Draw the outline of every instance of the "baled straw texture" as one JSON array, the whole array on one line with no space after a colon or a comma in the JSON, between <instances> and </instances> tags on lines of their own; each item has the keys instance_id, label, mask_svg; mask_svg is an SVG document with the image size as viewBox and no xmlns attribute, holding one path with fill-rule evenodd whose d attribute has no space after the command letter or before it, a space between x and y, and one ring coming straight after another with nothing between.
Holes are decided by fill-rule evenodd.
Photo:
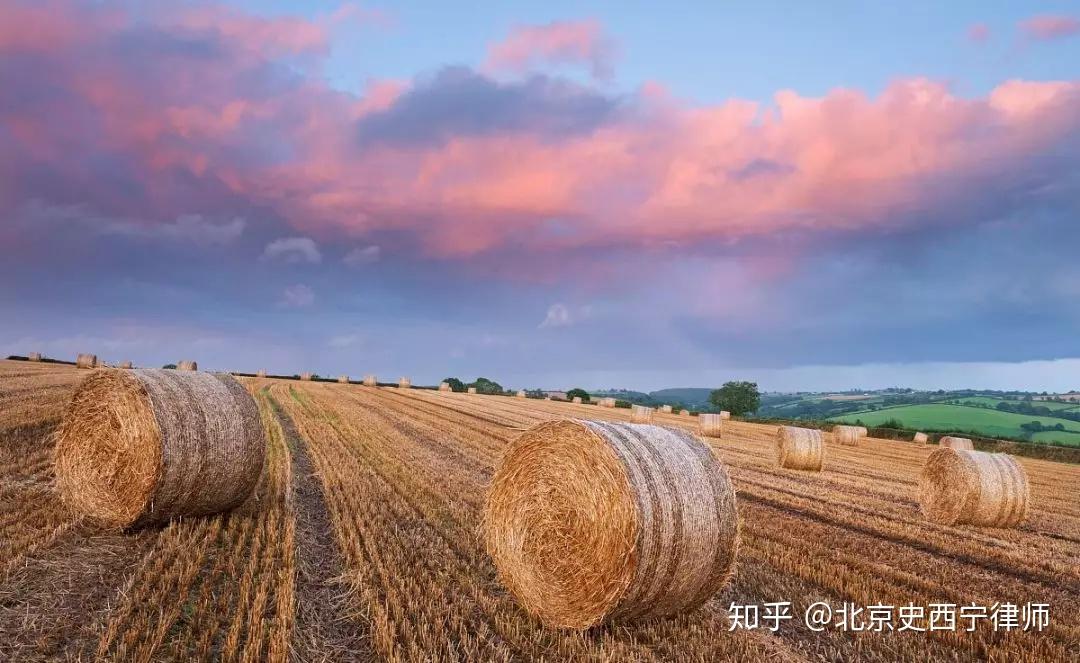
<instances>
[{"instance_id":1,"label":"baled straw texture","mask_svg":"<svg viewBox=\"0 0 1080 663\"><path fill-rule=\"evenodd\" d=\"M673 411L673 409L671 405L662 405L659 409L660 412L667 414L671 414Z\"/></svg>"},{"instance_id":2,"label":"baled straw texture","mask_svg":"<svg viewBox=\"0 0 1080 663\"><path fill-rule=\"evenodd\" d=\"M602 407L614 408L616 405L616 399L612 397L605 397L598 400L598 405Z\"/></svg>"},{"instance_id":3,"label":"baled straw texture","mask_svg":"<svg viewBox=\"0 0 1080 663\"><path fill-rule=\"evenodd\" d=\"M81 353L77 355L76 364L77 368L83 368L87 369L96 367L98 363L97 356L92 354L87 354Z\"/></svg>"},{"instance_id":4,"label":"baled straw texture","mask_svg":"<svg viewBox=\"0 0 1080 663\"><path fill-rule=\"evenodd\" d=\"M309 372L304 372L300 374L300 380L303 381L312 381L313 379L313 373Z\"/></svg>"},{"instance_id":5,"label":"baled straw texture","mask_svg":"<svg viewBox=\"0 0 1080 663\"><path fill-rule=\"evenodd\" d=\"M718 414L703 413L698 417L701 434L705 436L718 438L722 437L723 423L722 417Z\"/></svg>"},{"instance_id":6,"label":"baled straw texture","mask_svg":"<svg viewBox=\"0 0 1080 663\"><path fill-rule=\"evenodd\" d=\"M861 439L866 436L868 430L864 427L858 426L838 425L832 429L833 438L837 443L847 446L858 446Z\"/></svg>"},{"instance_id":7,"label":"baled straw texture","mask_svg":"<svg viewBox=\"0 0 1080 663\"><path fill-rule=\"evenodd\" d=\"M264 370L261 370L257 371L256 377L260 378L264 378L267 377L267 371L263 369Z\"/></svg>"},{"instance_id":8,"label":"baled straw texture","mask_svg":"<svg viewBox=\"0 0 1080 663\"><path fill-rule=\"evenodd\" d=\"M258 410L250 394L231 375L142 369L97 372L83 382L73 397L57 433L55 453L56 484L64 500L76 510L106 524L123 527L161 523L176 517L213 514L238 506L250 495L262 471L266 444Z\"/></svg>"},{"instance_id":9,"label":"baled straw texture","mask_svg":"<svg viewBox=\"0 0 1080 663\"><path fill-rule=\"evenodd\" d=\"M447 392L451 391L451 387L449 383L447 382L441 382L438 389L441 392Z\"/></svg>"},{"instance_id":10,"label":"baled straw texture","mask_svg":"<svg viewBox=\"0 0 1080 663\"><path fill-rule=\"evenodd\" d=\"M924 445L929 441L928 435L922 432L916 432L913 437L913 442Z\"/></svg>"},{"instance_id":11,"label":"baled straw texture","mask_svg":"<svg viewBox=\"0 0 1080 663\"><path fill-rule=\"evenodd\" d=\"M960 450L974 450L974 446L972 440L966 438L951 436L944 436L939 441L939 445L943 447Z\"/></svg>"},{"instance_id":12,"label":"baled straw texture","mask_svg":"<svg viewBox=\"0 0 1080 663\"><path fill-rule=\"evenodd\" d=\"M549 626L583 629L608 621L657 618L695 609L716 593L731 577L739 539L734 489L722 462L701 441L684 431L659 426L571 420L542 423L527 431L508 447L494 476L484 509L484 539L501 581L525 609Z\"/></svg>"},{"instance_id":13,"label":"baled straw texture","mask_svg":"<svg viewBox=\"0 0 1080 663\"><path fill-rule=\"evenodd\" d=\"M411 382L410 378L406 377L401 377L399 380L398 387L402 389L407 389L411 388Z\"/></svg>"},{"instance_id":14,"label":"baled straw texture","mask_svg":"<svg viewBox=\"0 0 1080 663\"><path fill-rule=\"evenodd\" d=\"M825 448L823 436L820 430L786 426L781 426L777 431L778 442L777 446L778 456L778 463L780 467L799 470L818 471L822 469Z\"/></svg>"},{"instance_id":15,"label":"baled straw texture","mask_svg":"<svg viewBox=\"0 0 1080 663\"><path fill-rule=\"evenodd\" d=\"M338 382L344 384L348 384L350 381L348 376L346 375L340 375L338 379Z\"/></svg>"},{"instance_id":16,"label":"baled straw texture","mask_svg":"<svg viewBox=\"0 0 1080 663\"><path fill-rule=\"evenodd\" d=\"M651 423L653 416L653 408L637 405L632 405L632 421L635 423Z\"/></svg>"},{"instance_id":17,"label":"baled straw texture","mask_svg":"<svg viewBox=\"0 0 1080 663\"><path fill-rule=\"evenodd\" d=\"M515 395L518 398L526 398L526 392L523 390L518 390Z\"/></svg>"},{"instance_id":18,"label":"baled straw texture","mask_svg":"<svg viewBox=\"0 0 1080 663\"><path fill-rule=\"evenodd\" d=\"M185 360L178 362L176 370L183 371L198 371L198 366L196 361Z\"/></svg>"},{"instance_id":19,"label":"baled straw texture","mask_svg":"<svg viewBox=\"0 0 1080 663\"><path fill-rule=\"evenodd\" d=\"M690 416L690 412L686 409L682 409L679 413L679 416L686 417Z\"/></svg>"},{"instance_id":20,"label":"baled straw texture","mask_svg":"<svg viewBox=\"0 0 1080 663\"><path fill-rule=\"evenodd\" d=\"M371 387L377 387L377 376L369 374L364 376L363 381L363 385Z\"/></svg>"},{"instance_id":21,"label":"baled straw texture","mask_svg":"<svg viewBox=\"0 0 1080 663\"><path fill-rule=\"evenodd\" d=\"M41 354L37 352L30 352L27 357L28 361L35 362L40 362L42 358Z\"/></svg>"},{"instance_id":22,"label":"baled straw texture","mask_svg":"<svg viewBox=\"0 0 1080 663\"><path fill-rule=\"evenodd\" d=\"M475 387L468 387L467 392L469 394L477 394L477 388Z\"/></svg>"},{"instance_id":23,"label":"baled straw texture","mask_svg":"<svg viewBox=\"0 0 1080 663\"><path fill-rule=\"evenodd\" d=\"M931 521L946 525L966 524L994 527L1013 527L1023 521L1027 514L1030 491L1025 471L1015 458L1006 454L954 449L946 447L934 451L928 457L920 477L919 498L922 512Z\"/></svg>"},{"instance_id":24,"label":"baled straw texture","mask_svg":"<svg viewBox=\"0 0 1080 663\"><path fill-rule=\"evenodd\" d=\"M572 402L575 404L582 404L582 397L578 396L574 396L576 397L573 397Z\"/></svg>"},{"instance_id":25,"label":"baled straw texture","mask_svg":"<svg viewBox=\"0 0 1080 663\"><path fill-rule=\"evenodd\" d=\"M731 416L731 415L729 411L722 411L718 414L720 414L721 418L725 420L729 420Z\"/></svg>"}]
</instances>

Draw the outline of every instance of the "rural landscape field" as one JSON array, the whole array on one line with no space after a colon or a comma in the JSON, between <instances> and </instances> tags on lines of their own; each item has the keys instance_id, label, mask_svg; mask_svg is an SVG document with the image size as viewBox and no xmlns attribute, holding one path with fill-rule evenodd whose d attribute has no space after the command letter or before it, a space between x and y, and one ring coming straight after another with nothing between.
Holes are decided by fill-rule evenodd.
<instances>
[{"instance_id":1,"label":"rural landscape field","mask_svg":"<svg viewBox=\"0 0 1080 663\"><path fill-rule=\"evenodd\" d=\"M0 372L0 658L4 660L741 660L1075 660L1080 633L1080 466L1021 458L1032 488L1029 519L1016 530L934 525L920 516L916 492L919 471L931 448L898 441L868 440L862 447L829 446L825 471L813 475L775 467L774 426L729 421L722 439L706 438L727 467L736 486L742 543L734 579L702 608L674 618L606 626L579 633L545 627L525 613L502 587L477 535L485 490L504 448L527 427L559 417L628 421L630 411L539 400L280 379L244 378L244 385L256 400L269 447L263 474L251 499L231 513L131 531L98 528L67 510L53 490L52 434L77 384L91 372L66 366L3 360ZM855 633L836 628L814 631L794 619L779 629L730 630L730 604L760 604L791 601L796 614L818 600L838 605L1050 604L1050 620L1041 632L994 629L987 620L971 632L960 630ZM658 414L660 424L693 428L684 416Z\"/></svg>"}]
</instances>

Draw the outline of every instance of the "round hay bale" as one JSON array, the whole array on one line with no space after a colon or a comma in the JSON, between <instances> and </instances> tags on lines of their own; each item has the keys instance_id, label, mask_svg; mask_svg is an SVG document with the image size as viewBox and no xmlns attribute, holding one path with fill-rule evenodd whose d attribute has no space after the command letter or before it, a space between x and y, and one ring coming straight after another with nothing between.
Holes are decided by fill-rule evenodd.
<instances>
[{"instance_id":1,"label":"round hay bale","mask_svg":"<svg viewBox=\"0 0 1080 663\"><path fill-rule=\"evenodd\" d=\"M686 409L682 409L679 413L679 416L684 417L688 417L690 416L690 412Z\"/></svg>"},{"instance_id":2,"label":"round hay bale","mask_svg":"<svg viewBox=\"0 0 1080 663\"><path fill-rule=\"evenodd\" d=\"M122 369L132 369L133 365L131 361L123 361L117 365L117 368Z\"/></svg>"},{"instance_id":3,"label":"round hay bale","mask_svg":"<svg viewBox=\"0 0 1080 663\"><path fill-rule=\"evenodd\" d=\"M729 420L731 416L731 415L729 411L721 411L719 414L722 420Z\"/></svg>"},{"instance_id":4,"label":"round hay bale","mask_svg":"<svg viewBox=\"0 0 1080 663\"><path fill-rule=\"evenodd\" d=\"M439 392L447 392L451 391L451 387L449 383L447 382L441 382L438 388Z\"/></svg>"},{"instance_id":5,"label":"round hay bale","mask_svg":"<svg viewBox=\"0 0 1080 663\"><path fill-rule=\"evenodd\" d=\"M927 444L929 439L927 434L920 432L916 432L913 437L913 442L923 445Z\"/></svg>"},{"instance_id":6,"label":"round hay bale","mask_svg":"<svg viewBox=\"0 0 1080 663\"><path fill-rule=\"evenodd\" d=\"M1013 527L1023 521L1027 514L1030 491L1027 477L1023 468L1013 457L1006 454L957 449L947 447L936 450L929 455L920 476L919 495L921 511L931 521L946 525L966 524L994 527Z\"/></svg>"},{"instance_id":7,"label":"round hay bale","mask_svg":"<svg viewBox=\"0 0 1080 663\"><path fill-rule=\"evenodd\" d=\"M406 377L401 377L398 384L398 388L403 389L407 389L411 388L411 382L410 378Z\"/></svg>"},{"instance_id":8,"label":"round hay bale","mask_svg":"<svg viewBox=\"0 0 1080 663\"><path fill-rule=\"evenodd\" d=\"M264 369L257 371L256 377L261 378L266 378L267 376L267 371Z\"/></svg>"},{"instance_id":9,"label":"round hay bale","mask_svg":"<svg viewBox=\"0 0 1080 663\"><path fill-rule=\"evenodd\" d=\"M576 397L573 397L572 402L575 404L582 404L583 402L582 397L578 396L574 396Z\"/></svg>"},{"instance_id":10,"label":"round hay bale","mask_svg":"<svg viewBox=\"0 0 1080 663\"><path fill-rule=\"evenodd\" d=\"M304 372L300 374L299 379L302 381L313 381L313 373L309 372Z\"/></svg>"},{"instance_id":11,"label":"round hay bale","mask_svg":"<svg viewBox=\"0 0 1080 663\"><path fill-rule=\"evenodd\" d=\"M813 471L821 471L823 464L825 448L823 436L820 430L786 426L781 426L778 430L778 463L780 467L791 469Z\"/></svg>"},{"instance_id":12,"label":"round hay bale","mask_svg":"<svg viewBox=\"0 0 1080 663\"><path fill-rule=\"evenodd\" d=\"M338 379L338 382L342 384L348 384L350 381L348 376L346 375L340 375Z\"/></svg>"},{"instance_id":13,"label":"round hay bale","mask_svg":"<svg viewBox=\"0 0 1080 663\"><path fill-rule=\"evenodd\" d=\"M475 387L468 387L467 392L469 394L477 394L477 388Z\"/></svg>"},{"instance_id":14,"label":"round hay bale","mask_svg":"<svg viewBox=\"0 0 1080 663\"><path fill-rule=\"evenodd\" d=\"M176 370L183 371L198 371L198 366L196 361L184 360L177 363Z\"/></svg>"},{"instance_id":15,"label":"round hay bale","mask_svg":"<svg viewBox=\"0 0 1080 663\"><path fill-rule=\"evenodd\" d=\"M722 438L723 421L722 417L718 414L703 413L698 417L701 434L704 436Z\"/></svg>"},{"instance_id":16,"label":"round hay bale","mask_svg":"<svg viewBox=\"0 0 1080 663\"><path fill-rule=\"evenodd\" d=\"M607 621L655 618L692 610L704 603L730 579L738 547L739 525L733 486L722 462L698 439L684 431L659 426L572 420L545 422L525 432L508 447L496 471L484 507L483 535L500 580L527 611L553 627L584 629Z\"/></svg>"},{"instance_id":17,"label":"round hay bale","mask_svg":"<svg viewBox=\"0 0 1080 663\"><path fill-rule=\"evenodd\" d=\"M369 374L364 376L363 381L363 386L373 387L378 387L377 379L378 378L374 375Z\"/></svg>"},{"instance_id":18,"label":"round hay bale","mask_svg":"<svg viewBox=\"0 0 1080 663\"><path fill-rule=\"evenodd\" d=\"M671 405L662 405L659 409L660 412L666 414L670 414L674 411Z\"/></svg>"},{"instance_id":19,"label":"round hay bale","mask_svg":"<svg viewBox=\"0 0 1080 663\"><path fill-rule=\"evenodd\" d=\"M57 433L55 453L56 484L64 501L83 514L112 526L138 526L164 522L176 517L213 514L236 507L248 497L258 480L263 466L266 444L257 406L245 388L230 375L154 369L103 371L94 373L76 390Z\"/></svg>"},{"instance_id":20,"label":"round hay bale","mask_svg":"<svg viewBox=\"0 0 1080 663\"><path fill-rule=\"evenodd\" d=\"M27 360L33 362L40 362L42 359L42 355L37 352L32 352L27 355Z\"/></svg>"},{"instance_id":21,"label":"round hay bale","mask_svg":"<svg viewBox=\"0 0 1080 663\"><path fill-rule=\"evenodd\" d=\"M518 390L515 395L518 398L526 398L526 392L523 390Z\"/></svg>"},{"instance_id":22,"label":"round hay bale","mask_svg":"<svg viewBox=\"0 0 1080 663\"><path fill-rule=\"evenodd\" d=\"M598 404L600 407L614 408L616 404L616 399L612 397L606 397L599 399Z\"/></svg>"},{"instance_id":23,"label":"round hay bale","mask_svg":"<svg viewBox=\"0 0 1080 663\"><path fill-rule=\"evenodd\" d=\"M867 435L867 428L860 426L838 425L833 428L832 432L834 441L845 446L858 446L860 440Z\"/></svg>"},{"instance_id":24,"label":"round hay bale","mask_svg":"<svg viewBox=\"0 0 1080 663\"><path fill-rule=\"evenodd\" d=\"M974 450L974 446L971 439L953 436L945 436L940 439L938 444L943 447L960 450Z\"/></svg>"},{"instance_id":25,"label":"round hay bale","mask_svg":"<svg viewBox=\"0 0 1080 663\"><path fill-rule=\"evenodd\" d=\"M76 366L78 368L90 369L96 367L98 363L97 356L92 354L85 354L81 353L77 355Z\"/></svg>"},{"instance_id":26,"label":"round hay bale","mask_svg":"<svg viewBox=\"0 0 1080 663\"><path fill-rule=\"evenodd\" d=\"M653 408L637 405L632 405L632 421L635 423L651 423L653 416Z\"/></svg>"}]
</instances>

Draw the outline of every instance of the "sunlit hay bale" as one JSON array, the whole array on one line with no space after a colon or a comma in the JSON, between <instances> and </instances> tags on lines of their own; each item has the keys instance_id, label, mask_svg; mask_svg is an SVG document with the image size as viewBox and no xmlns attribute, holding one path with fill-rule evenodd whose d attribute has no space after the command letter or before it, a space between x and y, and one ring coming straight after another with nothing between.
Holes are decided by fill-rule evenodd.
<instances>
[{"instance_id":1,"label":"sunlit hay bale","mask_svg":"<svg viewBox=\"0 0 1080 663\"><path fill-rule=\"evenodd\" d=\"M607 397L599 399L598 403L600 407L614 408L616 405L616 399L612 397Z\"/></svg>"},{"instance_id":2,"label":"sunlit hay bale","mask_svg":"<svg viewBox=\"0 0 1080 663\"><path fill-rule=\"evenodd\" d=\"M32 352L27 355L27 360L33 362L40 362L42 359L42 355L37 352Z\"/></svg>"},{"instance_id":3,"label":"sunlit hay bale","mask_svg":"<svg viewBox=\"0 0 1080 663\"><path fill-rule=\"evenodd\" d=\"M913 438L913 442L923 445L927 444L929 439L926 433L920 432L916 432Z\"/></svg>"},{"instance_id":4,"label":"sunlit hay bale","mask_svg":"<svg viewBox=\"0 0 1080 663\"><path fill-rule=\"evenodd\" d=\"M841 445L850 446L858 446L861 439L867 435L867 428L860 426L836 425L832 431L834 441Z\"/></svg>"},{"instance_id":5,"label":"sunlit hay bale","mask_svg":"<svg viewBox=\"0 0 1080 663\"><path fill-rule=\"evenodd\" d=\"M265 370L259 370L256 375L256 377L261 378L266 378L267 376L267 371Z\"/></svg>"},{"instance_id":6,"label":"sunlit hay bale","mask_svg":"<svg viewBox=\"0 0 1080 663\"><path fill-rule=\"evenodd\" d=\"M632 405L632 421L635 423L651 423L653 416L653 408L637 405Z\"/></svg>"},{"instance_id":7,"label":"sunlit hay bale","mask_svg":"<svg viewBox=\"0 0 1080 663\"><path fill-rule=\"evenodd\" d=\"M338 379L338 382L342 384L348 384L350 381L348 376L346 375L340 375Z\"/></svg>"},{"instance_id":8,"label":"sunlit hay bale","mask_svg":"<svg viewBox=\"0 0 1080 663\"><path fill-rule=\"evenodd\" d=\"M974 446L971 439L952 436L945 436L940 439L938 444L942 447L960 450L973 450Z\"/></svg>"},{"instance_id":9,"label":"sunlit hay bale","mask_svg":"<svg viewBox=\"0 0 1080 663\"><path fill-rule=\"evenodd\" d=\"M451 387L449 383L447 382L441 382L438 389L441 392L449 392L451 391Z\"/></svg>"},{"instance_id":10,"label":"sunlit hay bale","mask_svg":"<svg viewBox=\"0 0 1080 663\"><path fill-rule=\"evenodd\" d=\"M96 367L98 363L97 355L81 353L77 355L76 366L78 368L91 369Z\"/></svg>"},{"instance_id":11,"label":"sunlit hay bale","mask_svg":"<svg viewBox=\"0 0 1080 663\"><path fill-rule=\"evenodd\" d=\"M410 378L406 377L401 377L398 384L398 388L403 389L407 389L411 388L411 382Z\"/></svg>"},{"instance_id":12,"label":"sunlit hay bale","mask_svg":"<svg viewBox=\"0 0 1080 663\"><path fill-rule=\"evenodd\" d=\"M300 380L303 381L312 381L313 379L313 373L309 372L304 372L300 374Z\"/></svg>"},{"instance_id":13,"label":"sunlit hay bale","mask_svg":"<svg viewBox=\"0 0 1080 663\"><path fill-rule=\"evenodd\" d=\"M165 522L176 517L205 515L228 510L244 502L257 483L263 466L266 443L256 403L246 389L230 375L157 369L141 369L128 371L99 371L83 382L74 395L57 433L55 452L56 485L63 499L75 510L108 525L124 527Z\"/></svg>"},{"instance_id":14,"label":"sunlit hay bale","mask_svg":"<svg viewBox=\"0 0 1080 663\"><path fill-rule=\"evenodd\" d=\"M718 414L703 413L698 417L701 434L705 436L718 438L722 437L723 421L722 417Z\"/></svg>"},{"instance_id":15,"label":"sunlit hay bale","mask_svg":"<svg viewBox=\"0 0 1080 663\"><path fill-rule=\"evenodd\" d=\"M467 392L469 394L477 394L477 388L475 387L468 387Z\"/></svg>"},{"instance_id":16,"label":"sunlit hay bale","mask_svg":"<svg viewBox=\"0 0 1080 663\"><path fill-rule=\"evenodd\" d=\"M930 521L946 525L966 524L993 527L1014 527L1026 518L1030 493L1027 476L1022 466L1010 455L944 447L932 452L927 459L920 477L919 498L922 512Z\"/></svg>"},{"instance_id":17,"label":"sunlit hay bale","mask_svg":"<svg viewBox=\"0 0 1080 663\"><path fill-rule=\"evenodd\" d=\"M515 395L518 398L526 398L526 392L523 390L518 390Z\"/></svg>"},{"instance_id":18,"label":"sunlit hay bale","mask_svg":"<svg viewBox=\"0 0 1080 663\"><path fill-rule=\"evenodd\" d=\"M181 371L198 371L197 361L193 361L185 360L177 363L176 370Z\"/></svg>"},{"instance_id":19,"label":"sunlit hay bale","mask_svg":"<svg viewBox=\"0 0 1080 663\"><path fill-rule=\"evenodd\" d=\"M660 413L670 414L674 411L673 410L672 406L668 405L662 405L659 409Z\"/></svg>"},{"instance_id":20,"label":"sunlit hay bale","mask_svg":"<svg viewBox=\"0 0 1080 663\"><path fill-rule=\"evenodd\" d=\"M363 381L363 386L373 387L377 387L377 376L369 374L364 376Z\"/></svg>"},{"instance_id":21,"label":"sunlit hay bale","mask_svg":"<svg viewBox=\"0 0 1080 663\"><path fill-rule=\"evenodd\" d=\"M823 463L825 448L823 436L820 430L786 426L781 426L777 431L778 443L778 465L783 468L812 471L821 471Z\"/></svg>"},{"instance_id":22,"label":"sunlit hay bale","mask_svg":"<svg viewBox=\"0 0 1080 663\"><path fill-rule=\"evenodd\" d=\"M693 610L709 599L731 578L739 542L739 524L733 487L724 465L704 443L685 431L657 426L572 420L539 423L509 445L496 471L484 507L483 536L501 581L525 609L552 627L585 629L604 622L656 618Z\"/></svg>"},{"instance_id":23,"label":"sunlit hay bale","mask_svg":"<svg viewBox=\"0 0 1080 663\"><path fill-rule=\"evenodd\" d=\"M728 411L721 411L720 414L719 412L720 416L723 420L729 420L731 416L730 412Z\"/></svg>"},{"instance_id":24,"label":"sunlit hay bale","mask_svg":"<svg viewBox=\"0 0 1080 663\"><path fill-rule=\"evenodd\" d=\"M117 365L117 368L122 369L132 369L133 365L131 361L123 361Z\"/></svg>"},{"instance_id":25,"label":"sunlit hay bale","mask_svg":"<svg viewBox=\"0 0 1080 663\"><path fill-rule=\"evenodd\" d=\"M578 396L574 396L576 397L573 397L572 402L575 404L582 404L583 402L582 397Z\"/></svg>"}]
</instances>

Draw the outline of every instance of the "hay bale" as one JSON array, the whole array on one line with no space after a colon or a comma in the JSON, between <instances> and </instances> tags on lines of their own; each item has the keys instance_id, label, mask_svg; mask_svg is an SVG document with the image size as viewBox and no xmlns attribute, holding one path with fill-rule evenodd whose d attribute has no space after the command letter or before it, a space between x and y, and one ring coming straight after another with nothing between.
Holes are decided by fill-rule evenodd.
<instances>
[{"instance_id":1,"label":"hay bale","mask_svg":"<svg viewBox=\"0 0 1080 663\"><path fill-rule=\"evenodd\" d=\"M938 444L943 447L961 450L973 450L974 446L971 439L952 436L945 436L940 439Z\"/></svg>"},{"instance_id":2,"label":"hay bale","mask_svg":"<svg viewBox=\"0 0 1080 663\"><path fill-rule=\"evenodd\" d=\"M132 369L134 364L130 361L123 361L117 365L117 368L122 369Z\"/></svg>"},{"instance_id":3,"label":"hay bale","mask_svg":"<svg viewBox=\"0 0 1080 663\"><path fill-rule=\"evenodd\" d=\"M519 390L515 393L516 398L526 398L527 396L526 392L523 390Z\"/></svg>"},{"instance_id":4,"label":"hay bale","mask_svg":"<svg viewBox=\"0 0 1080 663\"><path fill-rule=\"evenodd\" d=\"M730 412L728 411L721 411L720 414L719 412L720 416L723 420L729 420L731 416Z\"/></svg>"},{"instance_id":5,"label":"hay bale","mask_svg":"<svg viewBox=\"0 0 1080 663\"><path fill-rule=\"evenodd\" d=\"M264 461L266 443L256 403L246 389L230 375L150 369L126 371L100 371L90 376L76 391L57 432L55 454L56 485L65 502L79 512L109 525L121 527L165 522L175 517L207 515L231 509L245 501L258 481Z\"/></svg>"},{"instance_id":6,"label":"hay bale","mask_svg":"<svg viewBox=\"0 0 1080 663\"><path fill-rule=\"evenodd\" d=\"M97 355L81 353L77 355L76 366L78 368L90 369L95 368L98 364Z\"/></svg>"},{"instance_id":7,"label":"hay bale","mask_svg":"<svg viewBox=\"0 0 1080 663\"><path fill-rule=\"evenodd\" d=\"M258 371L257 372L256 377L261 378L266 378L267 376L267 371L263 369Z\"/></svg>"},{"instance_id":8,"label":"hay bale","mask_svg":"<svg viewBox=\"0 0 1080 663\"><path fill-rule=\"evenodd\" d=\"M636 423L651 423L653 416L653 408L637 405L632 405L632 421Z\"/></svg>"},{"instance_id":9,"label":"hay bale","mask_svg":"<svg viewBox=\"0 0 1080 663\"><path fill-rule=\"evenodd\" d=\"M812 471L821 471L823 463L825 448L823 435L820 430L786 426L781 426L777 432L778 442L777 446L779 466L783 468Z\"/></svg>"},{"instance_id":10,"label":"hay bale","mask_svg":"<svg viewBox=\"0 0 1080 663\"><path fill-rule=\"evenodd\" d=\"M27 360L33 362L40 362L42 359L42 355L37 352L32 352L27 355Z\"/></svg>"},{"instance_id":11,"label":"hay bale","mask_svg":"<svg viewBox=\"0 0 1080 663\"><path fill-rule=\"evenodd\" d=\"M1027 514L1030 491L1027 476L1022 466L1010 455L944 447L932 452L927 459L920 477L919 496L921 510L930 521L946 525L967 524L992 527L1013 527L1023 521Z\"/></svg>"},{"instance_id":12,"label":"hay bale","mask_svg":"<svg viewBox=\"0 0 1080 663\"><path fill-rule=\"evenodd\" d=\"M582 404L583 402L582 397L578 396L574 396L576 397L573 397L572 402L575 404Z\"/></svg>"},{"instance_id":13,"label":"hay bale","mask_svg":"<svg viewBox=\"0 0 1080 663\"><path fill-rule=\"evenodd\" d=\"M302 381L313 381L313 373L309 372L304 372L300 374L299 379Z\"/></svg>"},{"instance_id":14,"label":"hay bale","mask_svg":"<svg viewBox=\"0 0 1080 663\"><path fill-rule=\"evenodd\" d=\"M666 414L670 414L674 411L671 405L662 405L659 409L660 412Z\"/></svg>"},{"instance_id":15,"label":"hay bale","mask_svg":"<svg viewBox=\"0 0 1080 663\"><path fill-rule=\"evenodd\" d=\"M364 376L363 381L363 386L373 387L377 387L377 376L369 374Z\"/></svg>"},{"instance_id":16,"label":"hay bale","mask_svg":"<svg viewBox=\"0 0 1080 663\"><path fill-rule=\"evenodd\" d=\"M398 384L398 388L403 389L407 389L411 388L411 382L410 378L406 377L401 377Z\"/></svg>"},{"instance_id":17,"label":"hay bale","mask_svg":"<svg viewBox=\"0 0 1080 663\"><path fill-rule=\"evenodd\" d=\"M605 397L598 400L598 405L602 407L613 408L616 406L616 399L612 397Z\"/></svg>"},{"instance_id":18,"label":"hay bale","mask_svg":"<svg viewBox=\"0 0 1080 663\"><path fill-rule=\"evenodd\" d=\"M348 376L346 375L340 375L338 379L338 382L342 384L349 384L350 381Z\"/></svg>"},{"instance_id":19,"label":"hay bale","mask_svg":"<svg viewBox=\"0 0 1080 663\"><path fill-rule=\"evenodd\" d=\"M927 444L929 439L927 434L920 432L916 432L913 438L913 442L923 445Z\"/></svg>"},{"instance_id":20,"label":"hay bale","mask_svg":"<svg viewBox=\"0 0 1080 663\"><path fill-rule=\"evenodd\" d=\"M702 441L682 430L649 425L565 420L542 423L527 431L508 447L495 473L484 507L483 536L502 583L526 610L551 627L585 629L606 621L660 618L695 609L716 593L731 577L740 537L734 489L723 464Z\"/></svg>"},{"instance_id":21,"label":"hay bale","mask_svg":"<svg viewBox=\"0 0 1080 663\"><path fill-rule=\"evenodd\" d=\"M845 446L858 446L861 439L867 435L867 428L860 426L838 425L833 428L832 432L834 441Z\"/></svg>"},{"instance_id":22,"label":"hay bale","mask_svg":"<svg viewBox=\"0 0 1080 663\"><path fill-rule=\"evenodd\" d=\"M183 360L178 362L176 366L176 370L183 371L198 371L197 361Z\"/></svg>"},{"instance_id":23,"label":"hay bale","mask_svg":"<svg viewBox=\"0 0 1080 663\"><path fill-rule=\"evenodd\" d=\"M475 387L468 387L467 392L469 394L477 394L477 388Z\"/></svg>"},{"instance_id":24,"label":"hay bale","mask_svg":"<svg viewBox=\"0 0 1080 663\"><path fill-rule=\"evenodd\" d=\"M718 438L722 437L723 423L723 418L718 414L703 413L698 417L701 434L705 436Z\"/></svg>"},{"instance_id":25,"label":"hay bale","mask_svg":"<svg viewBox=\"0 0 1080 663\"><path fill-rule=\"evenodd\" d=\"M449 383L444 381L439 384L438 389L439 392L451 392L451 387Z\"/></svg>"},{"instance_id":26,"label":"hay bale","mask_svg":"<svg viewBox=\"0 0 1080 663\"><path fill-rule=\"evenodd\" d=\"M684 417L688 417L690 416L690 412L686 409L682 409L679 413L679 416Z\"/></svg>"}]
</instances>

